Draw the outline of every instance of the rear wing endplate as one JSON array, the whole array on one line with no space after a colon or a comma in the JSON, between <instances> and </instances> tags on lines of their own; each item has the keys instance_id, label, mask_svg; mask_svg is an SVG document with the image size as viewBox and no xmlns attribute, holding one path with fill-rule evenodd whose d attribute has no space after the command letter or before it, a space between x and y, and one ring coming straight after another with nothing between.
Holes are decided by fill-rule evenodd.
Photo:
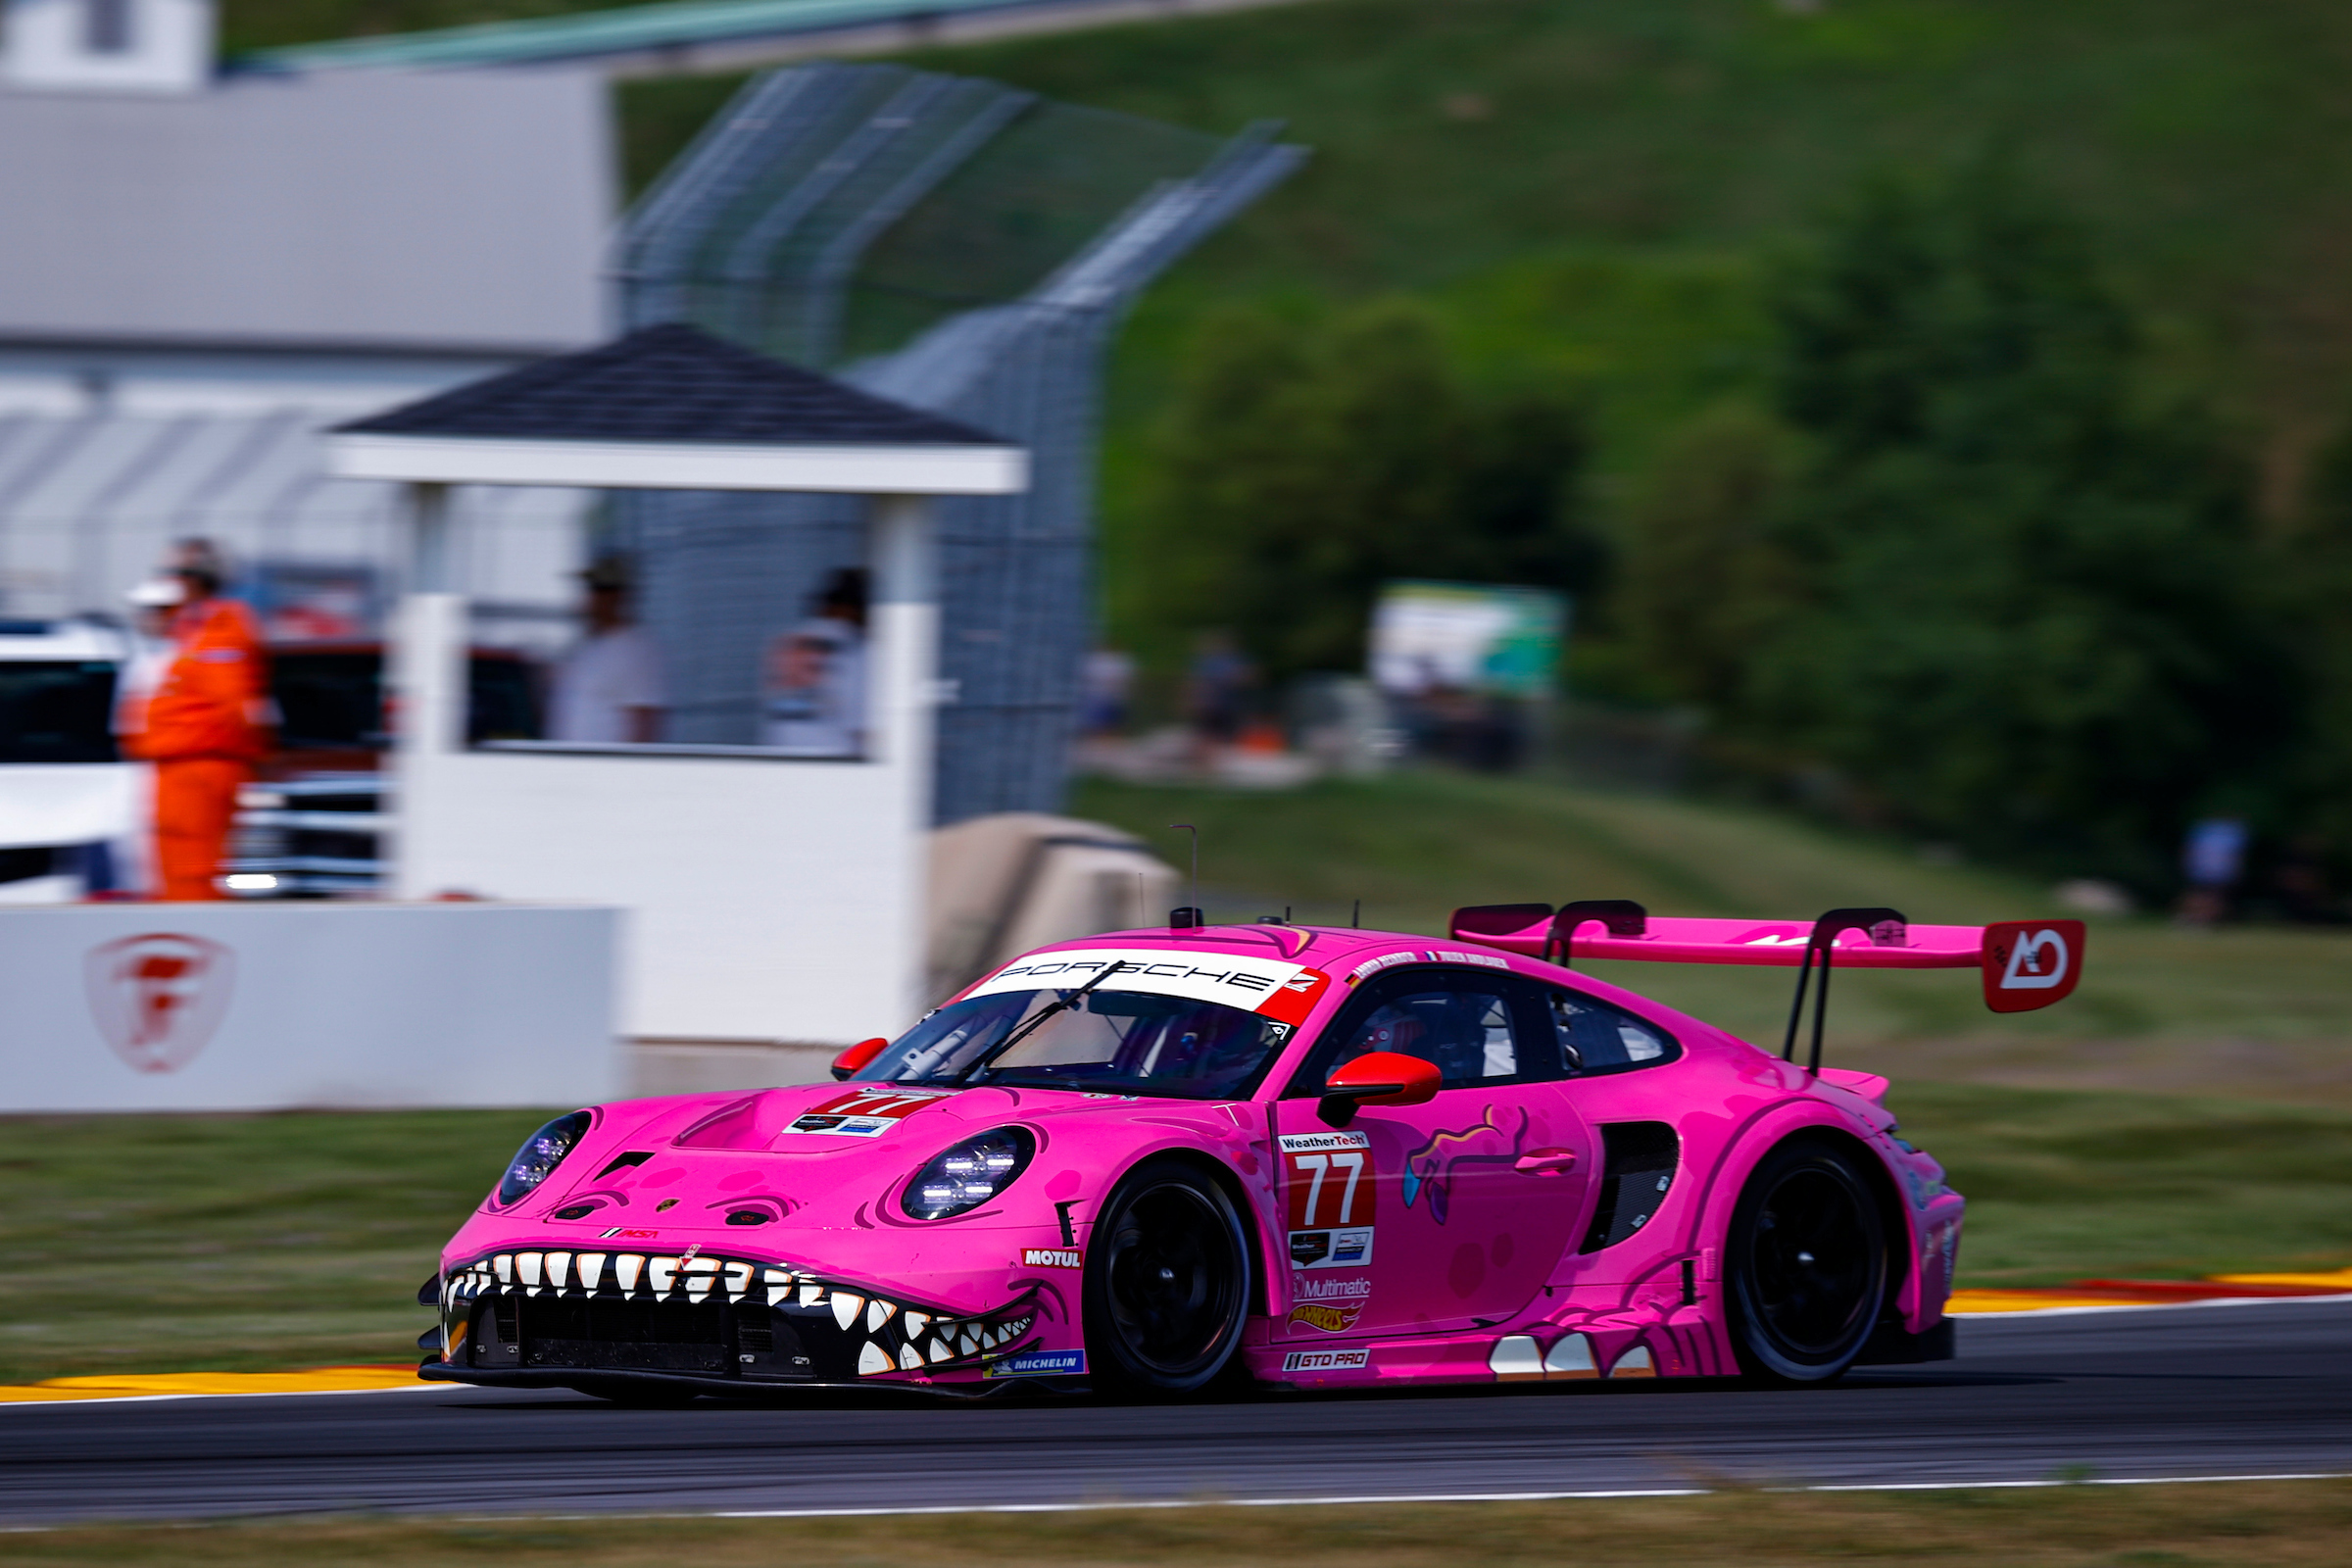
<instances>
[{"instance_id":1,"label":"rear wing endplate","mask_svg":"<svg viewBox=\"0 0 2352 1568\"><path fill-rule=\"evenodd\" d=\"M1810 975L1818 963L1822 980L1815 1009L1812 1061L1817 1071L1830 964L1851 968L1978 968L1987 1007L1996 1012L2019 1012L2047 1006L2073 994L2080 977L2086 936L2082 920L2003 921L1983 926L1914 925L1893 908L1840 908L1808 922L1650 916L1641 905L1620 899L1571 902L1555 910L1547 904L1482 906L1456 909L1448 926L1452 937L1542 959L1569 964L1575 957L1798 967L1800 971L1785 1055L1790 1059Z\"/></svg>"}]
</instances>

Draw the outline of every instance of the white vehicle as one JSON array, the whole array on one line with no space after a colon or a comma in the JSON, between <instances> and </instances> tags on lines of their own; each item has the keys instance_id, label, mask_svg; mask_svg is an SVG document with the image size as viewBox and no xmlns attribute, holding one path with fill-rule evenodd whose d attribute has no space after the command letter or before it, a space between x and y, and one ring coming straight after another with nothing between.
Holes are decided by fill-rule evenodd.
<instances>
[{"instance_id":1,"label":"white vehicle","mask_svg":"<svg viewBox=\"0 0 2352 1568\"><path fill-rule=\"evenodd\" d=\"M68 902L83 897L112 846L134 832L140 769L120 759L111 725L118 675L126 652L126 637L109 626L90 622L0 620L0 904Z\"/></svg>"}]
</instances>

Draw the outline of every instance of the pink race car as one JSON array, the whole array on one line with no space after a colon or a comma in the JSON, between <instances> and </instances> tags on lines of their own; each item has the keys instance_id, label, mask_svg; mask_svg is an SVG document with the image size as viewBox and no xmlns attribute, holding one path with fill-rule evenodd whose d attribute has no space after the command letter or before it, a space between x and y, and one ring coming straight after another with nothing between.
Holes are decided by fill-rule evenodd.
<instances>
[{"instance_id":1,"label":"pink race car","mask_svg":"<svg viewBox=\"0 0 2352 1568\"><path fill-rule=\"evenodd\" d=\"M1132 1394L1184 1394L1228 1378L1302 1387L1740 1375L1770 1383L1824 1383L1855 1364L1949 1356L1948 1296L1965 1204L1935 1160L1898 1137L1881 1077L1819 1066L1830 967L1978 967L1995 1011L2044 1006L2073 991L2084 952L2080 921L1913 927L1892 909L1837 909L1814 923L1653 917L1623 900L1460 909L1446 939L1280 923L1204 927L1188 907L1167 928L1115 932L1032 953L977 982L894 1041L870 1040L842 1053L832 1084L630 1102L571 1112L531 1136L418 1297L441 1310L422 1376L472 1384L557 1386L643 1403L806 1386L881 1385L967 1395L1037 1379ZM1787 965L1799 970L1788 1037L1779 1055L1570 967L1580 957ZM1808 984L1817 978L1809 1063L1794 1059Z\"/></svg>"}]
</instances>

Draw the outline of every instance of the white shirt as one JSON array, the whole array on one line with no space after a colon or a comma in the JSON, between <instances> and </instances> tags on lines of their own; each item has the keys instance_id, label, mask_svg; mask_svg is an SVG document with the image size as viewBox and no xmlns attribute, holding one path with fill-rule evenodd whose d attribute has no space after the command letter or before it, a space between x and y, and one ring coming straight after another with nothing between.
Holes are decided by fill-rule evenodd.
<instances>
[{"instance_id":1,"label":"white shirt","mask_svg":"<svg viewBox=\"0 0 2352 1568\"><path fill-rule=\"evenodd\" d=\"M639 627L627 626L587 637L564 658L555 680L548 734L550 740L602 745L633 742L630 710L664 708L666 703L659 651L652 637Z\"/></svg>"},{"instance_id":2,"label":"white shirt","mask_svg":"<svg viewBox=\"0 0 2352 1568\"><path fill-rule=\"evenodd\" d=\"M771 649L762 711L762 743L767 746L800 757L855 757L862 755L865 720L865 650L858 629L843 621L820 617L804 623L778 642L799 639L822 646L821 670L800 684L784 684L778 677L779 655Z\"/></svg>"}]
</instances>

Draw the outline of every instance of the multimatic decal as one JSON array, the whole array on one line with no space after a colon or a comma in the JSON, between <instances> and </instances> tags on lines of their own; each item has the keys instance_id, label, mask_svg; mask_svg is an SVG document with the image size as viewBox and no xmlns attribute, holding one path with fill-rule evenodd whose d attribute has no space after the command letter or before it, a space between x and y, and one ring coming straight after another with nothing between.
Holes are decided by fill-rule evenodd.
<instances>
[{"instance_id":1,"label":"multimatic decal","mask_svg":"<svg viewBox=\"0 0 2352 1568\"><path fill-rule=\"evenodd\" d=\"M1310 1327L1326 1333L1340 1334L1353 1327L1372 1295L1371 1280L1365 1276L1320 1275L1311 1272L1293 1275L1293 1306L1288 1317L1289 1325Z\"/></svg>"},{"instance_id":2,"label":"multimatic decal","mask_svg":"<svg viewBox=\"0 0 2352 1568\"><path fill-rule=\"evenodd\" d=\"M1297 1270L1363 1267L1372 1260L1377 1182L1368 1134L1358 1130L1282 1136L1279 1141L1286 1167L1289 1260Z\"/></svg>"}]
</instances>

